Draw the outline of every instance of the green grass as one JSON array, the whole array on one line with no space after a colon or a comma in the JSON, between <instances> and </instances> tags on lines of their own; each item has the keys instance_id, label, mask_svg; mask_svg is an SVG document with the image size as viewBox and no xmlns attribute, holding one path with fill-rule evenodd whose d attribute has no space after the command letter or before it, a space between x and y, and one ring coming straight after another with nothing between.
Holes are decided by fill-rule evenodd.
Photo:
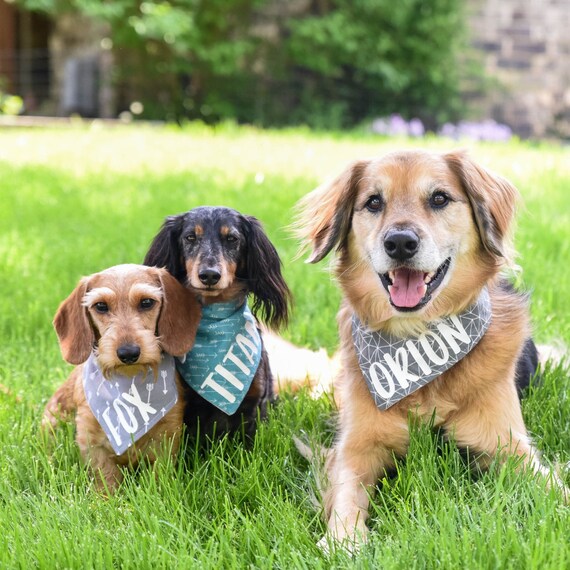
<instances>
[{"instance_id":1,"label":"green grass","mask_svg":"<svg viewBox=\"0 0 570 570\"><path fill-rule=\"evenodd\" d=\"M129 475L116 496L105 501L94 493L74 446L72 428L60 431L52 457L39 443L37 431L44 403L71 368L62 361L51 321L59 303L72 290L80 276L123 262L139 262L165 216L202 204L225 204L260 217L283 258L286 276L296 298L294 318L286 336L298 344L333 351L337 337L334 319L340 296L325 267L309 266L294 257L298 247L287 231L296 200L356 157L377 155L412 143L359 135L319 135L298 131L277 133L227 127L218 130L195 127L186 130L146 128L0 131L0 383L9 391L0 393L0 568L384 568L570 568L570 512L554 493L546 493L529 473L517 473L511 463L482 474L472 473L453 444L443 443L425 427L415 431L408 459L399 463L396 475L382 481L371 511L371 542L355 560L340 551L328 559L314 545L325 529L312 503L314 476L295 450L290 436L303 431L319 441L331 440L330 405L325 398L314 402L305 395L284 398L261 427L250 449L237 440L220 440L204 453L189 447L178 466L166 465L156 481L146 469ZM517 240L524 287L533 289L532 312L538 341L570 344L570 211L568 150L554 146L515 143L508 145L469 145L475 158L514 181L526 201L520 213ZM570 461L570 400L565 370L548 370L543 385L531 391L524 403L525 420L548 463ZM451 149L452 142L432 139L412 144L435 149Z\"/></svg>"}]
</instances>

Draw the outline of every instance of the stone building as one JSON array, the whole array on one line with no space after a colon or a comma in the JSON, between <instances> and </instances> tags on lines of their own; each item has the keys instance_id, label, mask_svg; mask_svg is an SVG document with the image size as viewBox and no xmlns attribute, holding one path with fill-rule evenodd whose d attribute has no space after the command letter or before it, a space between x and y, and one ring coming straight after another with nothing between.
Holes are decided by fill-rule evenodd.
<instances>
[{"instance_id":1,"label":"stone building","mask_svg":"<svg viewBox=\"0 0 570 570\"><path fill-rule=\"evenodd\" d=\"M516 133L524 137L559 136L570 139L570 0L468 0L469 27L472 45L480 54L483 60L487 86L486 93L476 93L473 101L479 112L479 116L490 117L511 126Z\"/></svg>"},{"instance_id":2,"label":"stone building","mask_svg":"<svg viewBox=\"0 0 570 570\"><path fill-rule=\"evenodd\" d=\"M24 113L31 115L67 116L76 113L86 117L112 117L114 113L112 91L110 84L111 53L107 47L105 27L87 19L69 14L59 16L53 20L42 14L21 9L11 2L0 0L0 91L19 95L24 100Z\"/></svg>"}]
</instances>

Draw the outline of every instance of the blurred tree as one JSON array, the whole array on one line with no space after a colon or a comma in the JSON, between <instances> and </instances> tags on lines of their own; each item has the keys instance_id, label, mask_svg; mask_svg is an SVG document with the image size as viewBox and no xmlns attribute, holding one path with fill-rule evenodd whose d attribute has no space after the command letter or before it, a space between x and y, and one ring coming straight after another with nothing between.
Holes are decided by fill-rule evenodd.
<instances>
[{"instance_id":1,"label":"blurred tree","mask_svg":"<svg viewBox=\"0 0 570 570\"><path fill-rule=\"evenodd\" d=\"M143 102L146 117L171 119L198 118L211 122L225 118L268 125L305 123L311 126L334 128L351 126L365 119L397 112L406 117L417 116L430 126L457 118L460 107L457 58L462 38L461 0L309 0L295 3L295 18L290 3L283 0L170 0L137 2L132 0L16 0L30 9L41 10L52 15L71 10L105 21L110 25L118 66L125 104L135 99ZM270 32L259 33L259 20L270 23Z\"/></svg>"},{"instance_id":2,"label":"blurred tree","mask_svg":"<svg viewBox=\"0 0 570 570\"><path fill-rule=\"evenodd\" d=\"M334 108L342 108L346 116L344 122L352 124L370 116L381 116L396 112L408 117L419 117L430 126L456 118L460 108L458 55L463 38L461 0L331 0L314 2L313 15L290 23L291 36L288 42L292 59L298 66L311 70L314 77L309 98L314 102L325 101Z\"/></svg>"}]
</instances>

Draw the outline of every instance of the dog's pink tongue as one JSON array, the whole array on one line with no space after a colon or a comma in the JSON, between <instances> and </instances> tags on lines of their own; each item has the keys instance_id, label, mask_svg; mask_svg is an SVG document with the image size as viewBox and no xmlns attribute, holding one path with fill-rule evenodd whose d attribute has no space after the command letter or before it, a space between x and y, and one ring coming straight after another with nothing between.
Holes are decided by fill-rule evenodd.
<instances>
[{"instance_id":1,"label":"dog's pink tongue","mask_svg":"<svg viewBox=\"0 0 570 570\"><path fill-rule=\"evenodd\" d=\"M399 307L405 307L409 308L414 307L420 303L426 292L427 288L424 282L424 273L420 271L415 271L404 268L394 271L393 283L389 290L393 304Z\"/></svg>"}]
</instances>

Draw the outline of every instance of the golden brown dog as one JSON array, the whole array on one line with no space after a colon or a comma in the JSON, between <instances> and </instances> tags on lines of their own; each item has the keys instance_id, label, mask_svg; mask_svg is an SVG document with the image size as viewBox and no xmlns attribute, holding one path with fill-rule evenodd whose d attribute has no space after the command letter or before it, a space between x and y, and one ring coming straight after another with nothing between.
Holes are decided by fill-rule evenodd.
<instances>
[{"instance_id":1,"label":"golden brown dog","mask_svg":"<svg viewBox=\"0 0 570 570\"><path fill-rule=\"evenodd\" d=\"M165 270L137 265L120 265L83 278L72 293L59 307L54 322L64 360L72 364L78 364L69 377L46 404L42 426L49 431L57 425L58 419L68 420L75 411L76 440L83 458L94 471L98 487L113 492L122 479L121 466L135 466L142 458L153 464L162 454L171 453L174 459L178 450L185 403L178 373L171 372L179 395L171 410L159 419L160 411L152 407L150 392L168 388L158 375L164 352L173 355L184 355L192 347L200 317L200 308L194 297ZM102 429L106 417L104 409L102 424L95 416L85 396L113 384L120 377L132 382L132 386L115 400L105 404L109 410L116 406L121 421L131 433L143 421L159 420L134 444L118 455L111 444L114 432L118 441L124 445L113 421L109 420L111 438ZM96 380L94 374L84 381L84 372L91 354L102 375ZM146 385L141 382L150 378L152 382ZM138 420L135 413L138 409L142 413ZM177 398L173 394L170 403Z\"/></svg>"},{"instance_id":2,"label":"golden brown dog","mask_svg":"<svg viewBox=\"0 0 570 570\"><path fill-rule=\"evenodd\" d=\"M432 419L454 437L459 446L470 448L484 463L496 455L514 454L523 458L520 464L544 475L548 481L560 482L542 466L524 424L515 384L516 363L530 334L527 300L500 280L499 272L513 262L510 234L518 192L508 181L485 170L461 152L439 154L417 151L393 153L379 159L354 162L332 183L321 186L301 201L300 235L313 247L309 262L320 262L333 248L337 250L335 273L344 294L339 314L341 370L334 385L340 405L339 430L334 448L327 453L328 488L323 493L330 537L354 545L365 538L369 495L383 470L393 465L393 456L405 456L409 444L408 416L410 412L426 422ZM486 286L490 297L491 322L477 345L463 358L432 381L383 410L379 408L365 380L353 338L353 320L356 316L368 331L387 333L399 339L418 338L435 322L462 314L482 296ZM403 384L414 381L399 370Z\"/></svg>"}]
</instances>

